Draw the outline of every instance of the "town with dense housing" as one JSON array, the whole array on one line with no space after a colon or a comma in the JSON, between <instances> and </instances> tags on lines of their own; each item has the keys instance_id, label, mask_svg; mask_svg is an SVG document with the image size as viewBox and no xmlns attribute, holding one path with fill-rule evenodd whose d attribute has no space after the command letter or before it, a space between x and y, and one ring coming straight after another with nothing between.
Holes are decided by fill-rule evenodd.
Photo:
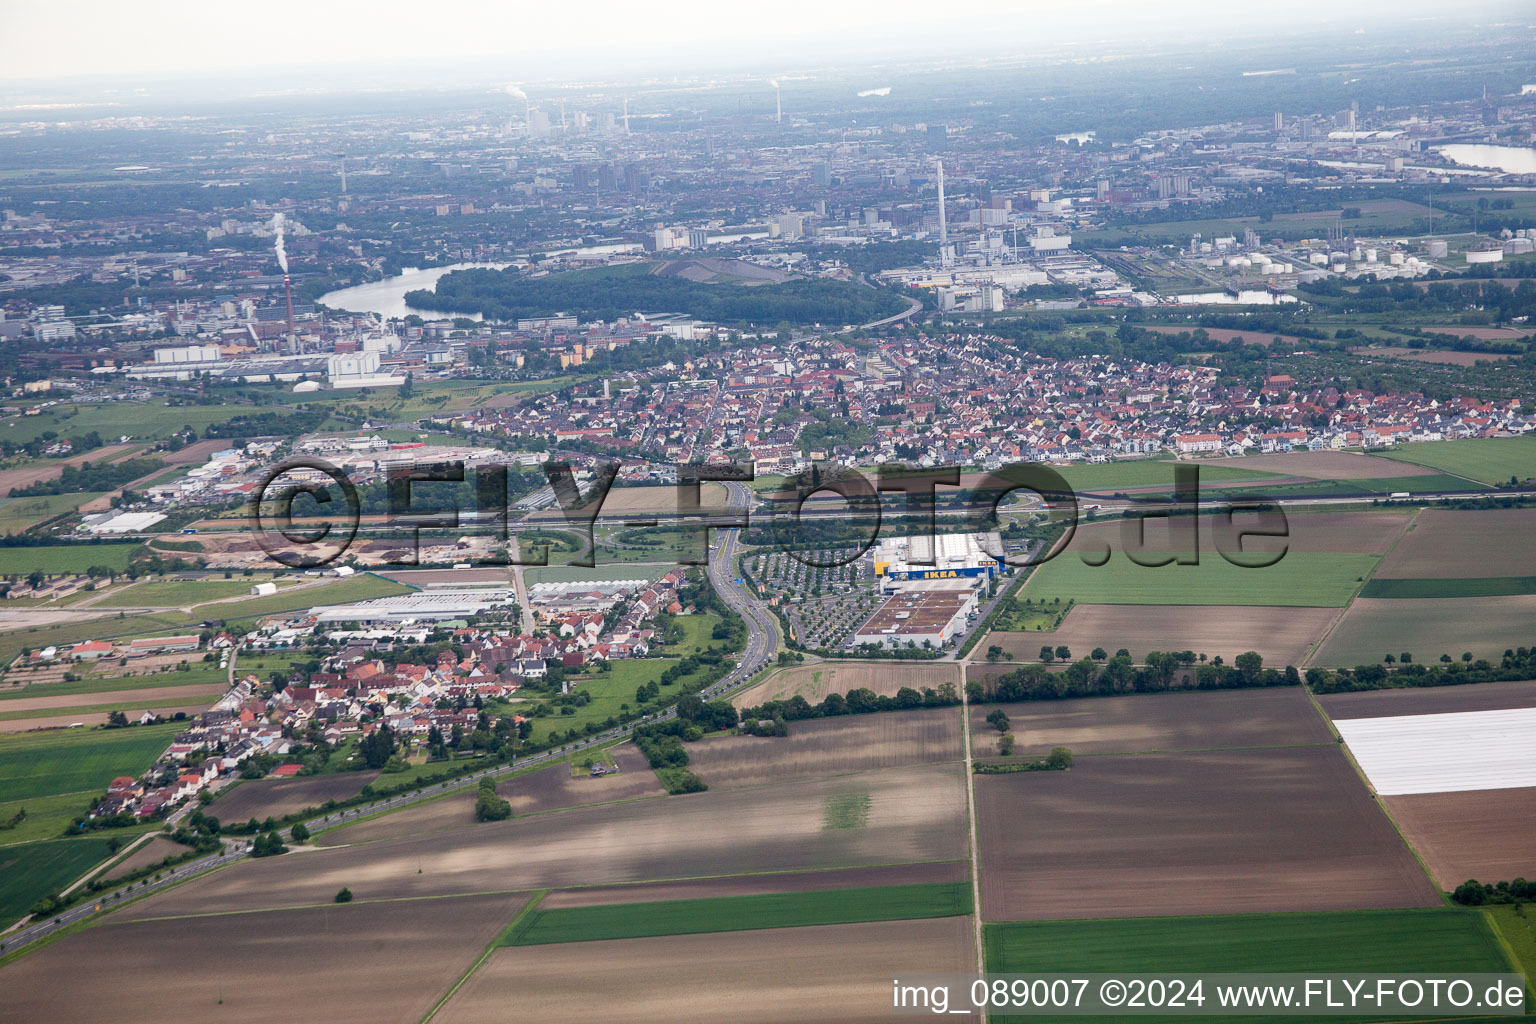
<instances>
[{"instance_id":1,"label":"town with dense housing","mask_svg":"<svg viewBox=\"0 0 1536 1024\"><path fill-rule=\"evenodd\" d=\"M1536 39L1519 3L1296 6L1215 19L1187 3L1009 11L766 11L732 39L700 33L731 12L596 5L573 35L567 13L460 2L409 15L411 54L379 31L399 18L278 5L252 21L150 1L130 19L36 12L0 77L0 1021L265 1021L289 1003L314 1016L440 1024L522 1021L877 1021L901 1013L1124 1018L1126 1006L1058 1002L1062 979L1114 976L1208 997L1159 1014L1179 1020L1308 978L1475 978L1490 1020L1527 1013L1536 970L1536 169ZM1330 1006L1344 1020L1472 1019L1464 1007Z\"/></svg>"}]
</instances>

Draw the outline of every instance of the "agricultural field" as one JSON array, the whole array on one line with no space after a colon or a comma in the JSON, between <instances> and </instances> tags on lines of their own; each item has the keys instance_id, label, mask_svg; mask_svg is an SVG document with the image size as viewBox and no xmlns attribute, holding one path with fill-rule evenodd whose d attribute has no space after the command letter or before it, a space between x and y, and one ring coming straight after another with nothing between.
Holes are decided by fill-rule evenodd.
<instances>
[{"instance_id":1,"label":"agricultural field","mask_svg":"<svg viewBox=\"0 0 1536 1024\"><path fill-rule=\"evenodd\" d=\"M956 882L773 893L548 909L539 906L503 943L519 946L692 934L729 932L805 926L966 916L972 911L971 885L965 882Z\"/></svg>"},{"instance_id":2,"label":"agricultural field","mask_svg":"<svg viewBox=\"0 0 1536 1024\"><path fill-rule=\"evenodd\" d=\"M758 705L775 700L785 700L798 695L815 705L832 693L844 694L853 689L866 688L880 695L893 696L903 686L921 691L925 687L936 689L947 682L959 686L958 671L954 665L851 662L834 662L828 661L786 668L773 673L757 684L735 696L732 701L738 708Z\"/></svg>"},{"instance_id":3,"label":"agricultural field","mask_svg":"<svg viewBox=\"0 0 1536 1024\"><path fill-rule=\"evenodd\" d=\"M205 704L212 704L212 699L228 689L223 683L151 686L131 689L110 688L104 691L88 690L55 695L43 684L30 688L49 695L30 696L26 688L15 694L0 694L0 719L36 713L62 713L69 708L90 707L106 704L126 709L142 704L146 706L167 706L190 703L206 698ZM80 684L57 684L73 687Z\"/></svg>"},{"instance_id":4,"label":"agricultural field","mask_svg":"<svg viewBox=\"0 0 1536 1024\"><path fill-rule=\"evenodd\" d=\"M1318 695L1316 700L1331 719L1351 719L1514 709L1536 707L1536 681L1510 681L1438 687L1423 687L1362 691Z\"/></svg>"},{"instance_id":5,"label":"agricultural field","mask_svg":"<svg viewBox=\"0 0 1536 1024\"><path fill-rule=\"evenodd\" d=\"M838 775L919 764L957 761L963 758L959 709L948 707L790 722L788 737L727 736L707 739L689 746L692 771L712 787L729 788L772 784L779 781Z\"/></svg>"},{"instance_id":6,"label":"agricultural field","mask_svg":"<svg viewBox=\"0 0 1536 1024\"><path fill-rule=\"evenodd\" d=\"M1051 465L1050 469L1061 475L1072 489L1082 495L1099 495L1148 489L1170 489L1174 482L1174 460L1161 458L1148 458L1100 464ZM1279 478L1276 474L1240 466L1213 464L1200 462L1202 486L1214 483L1243 484L1262 484ZM995 481L1006 478L1006 474L994 474L973 471L961 473L959 488L986 491L986 485L1001 486ZM829 491L821 491L809 498L812 509L819 503L842 502L842 498ZM793 492L769 491L763 496L770 500L793 500ZM873 481L878 477L878 469L867 467L861 470ZM893 509L900 502L888 495L885 500ZM760 493L768 490L762 482L755 486ZM781 477L769 477L769 481L783 481ZM938 493L942 497L947 489L941 488Z\"/></svg>"},{"instance_id":7,"label":"agricultural field","mask_svg":"<svg viewBox=\"0 0 1536 1024\"><path fill-rule=\"evenodd\" d=\"M992 755L998 731L984 718L999 707L1008 716L1016 744L1016 756L1030 758L1043 757L1053 746L1066 746L1076 754L1116 754L1208 750L1220 748L1286 746L1330 743L1334 737L1299 686L1267 689L1143 694L1010 704L976 704L970 706L974 756Z\"/></svg>"},{"instance_id":8,"label":"agricultural field","mask_svg":"<svg viewBox=\"0 0 1536 1024\"><path fill-rule=\"evenodd\" d=\"M1309 665L1346 667L1380 663L1385 654L1408 651L1416 661L1432 661L1445 654L1457 659L1464 651L1497 662L1504 650L1520 645L1517 640L1526 636L1530 622L1536 621L1536 594L1495 597L1467 597L1454 600L1357 598L1311 658Z\"/></svg>"},{"instance_id":9,"label":"agricultural field","mask_svg":"<svg viewBox=\"0 0 1536 1024\"><path fill-rule=\"evenodd\" d=\"M1436 906L1441 898L1338 748L1331 744L1126 756L1081 756L1070 770L975 776L983 917L988 920L1050 920L1090 917L1132 917Z\"/></svg>"},{"instance_id":10,"label":"agricultural field","mask_svg":"<svg viewBox=\"0 0 1536 1024\"><path fill-rule=\"evenodd\" d=\"M670 485L646 485L640 486L613 487L604 498L599 514L599 521L621 519L627 515L656 516L670 516L678 513L678 488ZM700 511L723 511L728 508L729 496L725 485L714 482L705 482L700 485L699 499ZM557 506L529 515L529 522L550 522L552 526L564 523L564 512Z\"/></svg>"},{"instance_id":11,"label":"agricultural field","mask_svg":"<svg viewBox=\"0 0 1536 1024\"><path fill-rule=\"evenodd\" d=\"M1302 478L1316 480L1339 480L1346 481L1431 475L1434 470L1418 466L1408 466L1373 455L1336 451L1305 451L1301 452L1257 454L1202 460L1197 463L1203 479L1210 470L1217 468L1239 468L1272 474L1279 478Z\"/></svg>"},{"instance_id":12,"label":"agricultural field","mask_svg":"<svg viewBox=\"0 0 1536 1024\"><path fill-rule=\"evenodd\" d=\"M1041 645L1066 645L1078 659L1101 647L1111 654L1124 647L1138 663L1149 651L1192 651L1222 657L1229 664L1237 654L1254 649L1269 666L1301 665L1311 649L1338 616L1337 609L1304 607L1075 604L1055 631L991 632L972 653L973 658L983 657L990 646L998 645L1017 662L1038 662Z\"/></svg>"},{"instance_id":13,"label":"agricultural field","mask_svg":"<svg viewBox=\"0 0 1536 1024\"><path fill-rule=\"evenodd\" d=\"M124 401L108 403L60 403L34 416L10 416L0 419L0 439L20 445L29 443L50 431L64 438L77 437L96 431L106 440L126 435L136 441L159 440L189 425L200 433L211 424L223 422L233 417L250 413L252 408L222 404L173 406L165 402L137 402Z\"/></svg>"},{"instance_id":14,"label":"agricultural field","mask_svg":"<svg viewBox=\"0 0 1536 1024\"><path fill-rule=\"evenodd\" d=\"M221 606L220 610L232 613L227 617L246 619L300 610L323 605L346 604L381 597L407 593L415 589L371 573L361 573L349 578L323 583L317 586L291 587L269 596L254 598Z\"/></svg>"},{"instance_id":15,"label":"agricultural field","mask_svg":"<svg viewBox=\"0 0 1536 1024\"><path fill-rule=\"evenodd\" d=\"M1391 579L1439 579L1453 582L1468 579L1532 576L1536 574L1536 509L1456 511L1424 508L1383 561L1372 581Z\"/></svg>"},{"instance_id":16,"label":"agricultural field","mask_svg":"<svg viewBox=\"0 0 1536 1024\"><path fill-rule=\"evenodd\" d=\"M89 729L65 730L0 736L0 803L68 793L100 794L116 775L137 775L151 765L181 726L172 723L111 730Z\"/></svg>"},{"instance_id":17,"label":"agricultural field","mask_svg":"<svg viewBox=\"0 0 1536 1024\"><path fill-rule=\"evenodd\" d=\"M505 947L494 951L434 1017L435 1024L502 1024L510 1004L530 1020L580 1020L597 1024L628 1024L637 1020L708 1024L727 1019L740 1024L769 1024L806 1017L806 1006L813 1006L816 1019L856 1022L888 1020L891 972L902 964L927 971L956 973L976 970L973 931L969 918L950 917L925 920L833 925L605 941L583 945L576 956L569 945Z\"/></svg>"},{"instance_id":18,"label":"agricultural field","mask_svg":"<svg viewBox=\"0 0 1536 1024\"><path fill-rule=\"evenodd\" d=\"M1121 552L1114 552L1108 562L1099 566L1087 565L1073 552L1087 550L1076 541L1067 551L1037 569L1021 592L1032 599L1072 599L1084 604L1166 605L1245 605L1299 607L1343 607L1375 568L1377 556L1365 554L1290 552L1273 565L1261 569L1238 567L1219 557L1202 557L1200 564L1147 567L1133 563Z\"/></svg>"},{"instance_id":19,"label":"agricultural field","mask_svg":"<svg viewBox=\"0 0 1536 1024\"><path fill-rule=\"evenodd\" d=\"M280 999L338 1019L421 1020L447 992L527 900L523 895L479 895L450 899L331 904L334 888L319 906L253 915L207 912L191 919L107 921L47 946L3 968L7 983L0 987L0 1017L12 1020L89 1020L103 1024L133 1024L145 1020L216 1020L233 1024L263 1024L273 1018L275 994L272 984L252 980L280 981ZM167 974L166 963L179 965Z\"/></svg>"},{"instance_id":20,"label":"agricultural field","mask_svg":"<svg viewBox=\"0 0 1536 1024\"><path fill-rule=\"evenodd\" d=\"M108 723L112 712L121 711L134 720L145 711L154 711L159 718L172 719L177 714L189 717L206 710L215 701L212 696L193 699L184 698L180 701L148 700L129 702L99 703L67 709L41 709L30 711L0 711L0 733L23 733L38 729L104 725Z\"/></svg>"},{"instance_id":21,"label":"agricultural field","mask_svg":"<svg viewBox=\"0 0 1536 1024\"><path fill-rule=\"evenodd\" d=\"M731 873L756 873L958 860L967 854L965 781L957 765L925 765L815 781L668 797L661 815L656 800L635 800L473 825L455 833L450 845L440 833L321 849L296 856L242 862L115 912L125 919L203 913L211 906L230 911L328 903L341 886L350 887L359 899L401 898L700 877ZM856 820L827 812L854 802L864 809Z\"/></svg>"},{"instance_id":22,"label":"agricultural field","mask_svg":"<svg viewBox=\"0 0 1536 1024\"><path fill-rule=\"evenodd\" d=\"M1389 813L1442 888L1449 891L1471 878L1491 883L1536 875L1536 832L1530 825L1536 818L1536 787L1391 796L1383 800Z\"/></svg>"},{"instance_id":23,"label":"agricultural field","mask_svg":"<svg viewBox=\"0 0 1536 1024\"><path fill-rule=\"evenodd\" d=\"M279 818L312 807L318 807L332 799L340 801L356 796L367 785L379 777L378 771L359 771L329 775L244 781L222 792L208 809L209 813L228 823L242 822L252 818L262 821L269 817Z\"/></svg>"},{"instance_id":24,"label":"agricultural field","mask_svg":"<svg viewBox=\"0 0 1536 1024\"><path fill-rule=\"evenodd\" d=\"M651 768L635 746L627 744L605 750L619 768L618 773L604 776L574 775L563 761L529 773L499 780L496 788L498 795L510 803L515 816L666 795ZM474 816L475 793L468 789L326 833L316 841L327 846L378 841L470 827L476 824Z\"/></svg>"},{"instance_id":25,"label":"agricultural field","mask_svg":"<svg viewBox=\"0 0 1536 1024\"><path fill-rule=\"evenodd\" d=\"M110 854L107 837L83 838L0 846L0 929L7 927L23 915L39 898L62 890ZM0 842L7 834L0 831Z\"/></svg>"},{"instance_id":26,"label":"agricultural field","mask_svg":"<svg viewBox=\"0 0 1536 1024\"><path fill-rule=\"evenodd\" d=\"M249 596L253 584L267 580L242 578L229 580L220 579L168 580L141 581L128 586L114 589L93 603L93 607L109 608L130 607L190 607L207 602L220 601ZM278 583L280 596L287 587L296 586L297 580L285 584Z\"/></svg>"},{"instance_id":27,"label":"agricultural field","mask_svg":"<svg viewBox=\"0 0 1536 1024\"><path fill-rule=\"evenodd\" d=\"M66 467L78 467L83 463L111 463L141 450L147 446L140 444L112 444L62 458L18 458L16 465L0 470L0 496L7 495L14 489L24 489L33 484L58 479Z\"/></svg>"},{"instance_id":28,"label":"agricultural field","mask_svg":"<svg viewBox=\"0 0 1536 1024\"><path fill-rule=\"evenodd\" d=\"M1469 367L1482 362L1497 362L1515 357L1513 353L1495 353L1433 349L1418 349L1393 346L1350 349L1357 354L1386 357L1408 362ZM1450 333L1469 330L1465 328L1455 328Z\"/></svg>"},{"instance_id":29,"label":"agricultural field","mask_svg":"<svg viewBox=\"0 0 1536 1024\"><path fill-rule=\"evenodd\" d=\"M82 573L91 567L99 566L121 571L127 568L130 555L142 546L136 542L62 545L42 547L0 547L0 576L12 575L23 577L37 569L49 574Z\"/></svg>"},{"instance_id":30,"label":"agricultural field","mask_svg":"<svg viewBox=\"0 0 1536 1024\"><path fill-rule=\"evenodd\" d=\"M98 876L104 880L120 878L140 869L158 864L168 857L178 857L191 852L191 848L161 836L153 836L132 851L115 862Z\"/></svg>"},{"instance_id":31,"label":"agricultural field","mask_svg":"<svg viewBox=\"0 0 1536 1024\"><path fill-rule=\"evenodd\" d=\"M1288 516L1286 537L1249 536L1242 539L1240 552L1235 532L1254 527L1238 517L1234 531L1218 530L1216 519L1124 519L1080 526L1066 547L1036 569L1020 591L1020 597L1036 601L1074 600L1082 604L1189 605L1246 605L1300 607L1339 607L1347 604L1410 519L1403 513L1319 513ZM1130 560L1127 551L1140 542L1144 561L1188 547L1183 531L1198 523L1199 565L1142 566ZM1224 544L1233 557L1249 566L1233 565L1218 547ZM1260 568L1250 565L1282 554L1275 563Z\"/></svg>"},{"instance_id":32,"label":"agricultural field","mask_svg":"<svg viewBox=\"0 0 1536 1024\"><path fill-rule=\"evenodd\" d=\"M1384 796L1536 787L1536 707L1509 709L1334 720L1334 725L1377 793Z\"/></svg>"},{"instance_id":33,"label":"agricultural field","mask_svg":"<svg viewBox=\"0 0 1536 1024\"><path fill-rule=\"evenodd\" d=\"M99 698L104 694L116 694L126 691L153 691L191 686L223 685L228 672L200 659L189 661L185 670L179 667L181 655L135 659L126 666L119 666L115 660L42 667L18 667L7 672L0 690L0 712L7 710L9 701L29 701L40 698L71 697ZM77 677L68 683L62 679L65 672L73 672ZM136 695L135 699L154 695L145 693ZM78 700L73 703L90 703L90 700Z\"/></svg>"},{"instance_id":34,"label":"agricultural field","mask_svg":"<svg viewBox=\"0 0 1536 1024\"><path fill-rule=\"evenodd\" d=\"M551 891L538 905L539 910L630 904L642 904L660 901L693 900L785 893L805 893L833 889L902 886L924 887L969 882L970 870L969 861L949 861L799 872L781 872L752 875L730 875L674 881L617 885L585 886Z\"/></svg>"},{"instance_id":35,"label":"agricultural field","mask_svg":"<svg viewBox=\"0 0 1536 1024\"><path fill-rule=\"evenodd\" d=\"M0 534L21 534L46 521L71 512L104 496L107 492L84 492L76 493L9 498L0 499Z\"/></svg>"},{"instance_id":36,"label":"agricultural field","mask_svg":"<svg viewBox=\"0 0 1536 1024\"><path fill-rule=\"evenodd\" d=\"M1507 972L1513 969L1483 914L1446 909L1333 913L1241 914L1227 916L989 924L984 931L986 967L990 972L1122 972L1126 974L1189 971L1224 972L1348 972L1373 973ZM1280 1018L1201 1016L1162 1019L1215 1021L1272 1020ZM1050 1017L1031 1014L1032 1021L1101 1020L1082 1017ZM1341 1022L1380 1020L1380 1016L1330 1017Z\"/></svg>"},{"instance_id":37,"label":"agricultural field","mask_svg":"<svg viewBox=\"0 0 1536 1024\"><path fill-rule=\"evenodd\" d=\"M1536 477L1536 437L1486 438L1452 441L1415 443L1382 454L1384 458L1427 467L1492 486L1507 483L1512 476L1521 481Z\"/></svg>"},{"instance_id":38,"label":"agricultural field","mask_svg":"<svg viewBox=\"0 0 1536 1024\"><path fill-rule=\"evenodd\" d=\"M1515 577L1441 578L1413 579L1375 578L1367 582L1361 593L1361 597L1386 599L1416 599L1429 598L1456 599L1470 597L1486 597L1536 594L1536 576Z\"/></svg>"}]
</instances>

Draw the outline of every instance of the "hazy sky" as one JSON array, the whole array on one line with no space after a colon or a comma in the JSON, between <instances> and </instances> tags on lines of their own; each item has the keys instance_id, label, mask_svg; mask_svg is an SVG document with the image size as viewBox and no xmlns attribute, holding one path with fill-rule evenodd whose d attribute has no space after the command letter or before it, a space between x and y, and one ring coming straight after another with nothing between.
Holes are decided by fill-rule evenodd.
<instances>
[{"instance_id":1,"label":"hazy sky","mask_svg":"<svg viewBox=\"0 0 1536 1024\"><path fill-rule=\"evenodd\" d=\"M51 0L5 0L0 5L0 36L8 41L0 79L55 78L97 74L128 77L294 65L325 67L372 61L502 57L545 74L558 70L558 60L618 52L627 68L665 73L685 70L690 53L713 64L726 60L790 59L797 51L817 60L920 47L1037 50L1058 41L1134 38L1152 31L1196 35L1227 31L1254 33L1267 25L1295 29L1340 20L1364 29L1379 19L1445 10L1445 5L1419 0L1290 0L1274 5L1226 0L969 0L961 6L925 0L774 0L770 3L734 3L729 0L588 0L578 3L466 0L370 0L366 3L299 0L235 3L224 0ZM1476 0L1455 6L1458 18L1487 2Z\"/></svg>"}]
</instances>

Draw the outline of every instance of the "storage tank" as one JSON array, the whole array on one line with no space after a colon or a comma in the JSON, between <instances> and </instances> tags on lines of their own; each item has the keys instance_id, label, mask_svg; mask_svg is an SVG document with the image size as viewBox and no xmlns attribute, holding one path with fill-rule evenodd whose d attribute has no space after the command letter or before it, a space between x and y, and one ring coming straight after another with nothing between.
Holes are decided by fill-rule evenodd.
<instances>
[{"instance_id":1,"label":"storage tank","mask_svg":"<svg viewBox=\"0 0 1536 1024\"><path fill-rule=\"evenodd\" d=\"M1427 255L1431 258L1445 258L1448 254L1448 244L1443 240L1432 240L1427 243L1426 249Z\"/></svg>"}]
</instances>

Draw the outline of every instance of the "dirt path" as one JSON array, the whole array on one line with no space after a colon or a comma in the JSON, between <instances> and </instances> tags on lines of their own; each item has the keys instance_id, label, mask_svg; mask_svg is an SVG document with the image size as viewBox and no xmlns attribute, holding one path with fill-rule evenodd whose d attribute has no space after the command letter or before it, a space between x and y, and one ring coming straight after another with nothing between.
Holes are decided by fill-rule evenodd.
<instances>
[{"instance_id":1,"label":"dirt path","mask_svg":"<svg viewBox=\"0 0 1536 1024\"><path fill-rule=\"evenodd\" d=\"M960 689L962 697L961 711L963 722L962 742L964 753L964 768L966 780L967 813L969 837L969 852L973 897L973 918L977 977L985 974L983 944L981 895L974 777L969 705L966 687L965 672L962 667Z\"/></svg>"}]
</instances>

